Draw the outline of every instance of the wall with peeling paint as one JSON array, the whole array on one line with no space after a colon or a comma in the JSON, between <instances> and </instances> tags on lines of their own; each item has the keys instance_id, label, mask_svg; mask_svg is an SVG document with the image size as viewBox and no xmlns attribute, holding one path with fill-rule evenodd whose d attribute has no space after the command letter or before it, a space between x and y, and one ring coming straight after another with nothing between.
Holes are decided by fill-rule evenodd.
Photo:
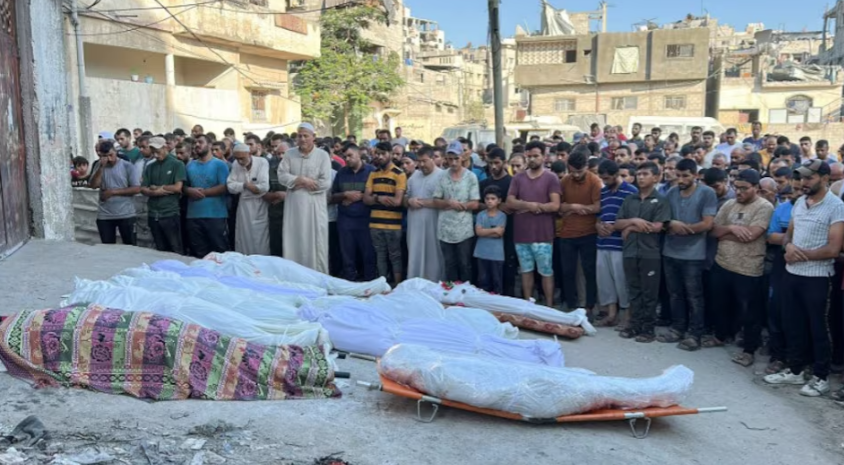
<instances>
[{"instance_id":1,"label":"wall with peeling paint","mask_svg":"<svg viewBox=\"0 0 844 465\"><path fill-rule=\"evenodd\" d=\"M72 143L70 117L73 108L69 103L67 91L63 16L60 2L49 0L19 0L16 5L21 74L21 88L24 112L24 133L26 149L27 181L31 212L33 236L50 240L73 240L74 230L69 165Z\"/></svg>"}]
</instances>

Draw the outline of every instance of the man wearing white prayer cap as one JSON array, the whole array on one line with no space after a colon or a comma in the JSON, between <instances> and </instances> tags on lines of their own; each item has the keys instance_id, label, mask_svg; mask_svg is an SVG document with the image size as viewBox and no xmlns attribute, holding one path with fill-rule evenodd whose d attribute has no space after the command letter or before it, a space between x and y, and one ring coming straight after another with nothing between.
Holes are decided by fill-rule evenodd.
<instances>
[{"instance_id":1,"label":"man wearing white prayer cap","mask_svg":"<svg viewBox=\"0 0 844 465\"><path fill-rule=\"evenodd\" d=\"M236 222L235 241L235 251L247 255L270 255L268 204L263 201L263 195L269 191L269 162L261 157L253 157L250 152L250 147L242 143L237 143L233 149L235 161L232 165L227 181L228 191L233 194L239 194Z\"/></svg>"},{"instance_id":2,"label":"man wearing white prayer cap","mask_svg":"<svg viewBox=\"0 0 844 465\"><path fill-rule=\"evenodd\" d=\"M327 206L330 193L332 168L329 153L315 147L315 130L312 124L304 122L298 126L297 137L297 148L288 150L278 168L278 182L289 188L284 207L283 252L285 258L325 274L329 272L328 261L329 235Z\"/></svg>"}]
</instances>

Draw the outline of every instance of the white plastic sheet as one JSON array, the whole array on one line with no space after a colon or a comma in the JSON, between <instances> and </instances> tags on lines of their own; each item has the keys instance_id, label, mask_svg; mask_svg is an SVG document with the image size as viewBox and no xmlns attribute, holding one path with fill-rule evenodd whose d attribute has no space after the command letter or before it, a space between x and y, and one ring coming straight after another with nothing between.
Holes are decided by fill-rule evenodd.
<instances>
[{"instance_id":1,"label":"white plastic sheet","mask_svg":"<svg viewBox=\"0 0 844 465\"><path fill-rule=\"evenodd\" d=\"M323 274L291 261L276 257L257 255L247 256L233 252L220 253L211 253L202 260L197 260L191 263L192 267L204 268L220 274L248 277L263 277L285 282L301 283L327 290L329 294L362 297L367 297L388 292L392 289L383 277L369 282L359 283L344 280Z\"/></svg>"},{"instance_id":2,"label":"white plastic sheet","mask_svg":"<svg viewBox=\"0 0 844 465\"><path fill-rule=\"evenodd\" d=\"M579 309L567 313L521 299L517 299L505 296L489 294L467 283L457 285L447 290L440 283L436 283L419 278L414 278L403 282L397 287L396 292L411 290L421 291L431 296L438 301L447 305L463 305L467 307L479 308L487 311L505 313L523 316L542 321L573 326L581 326L587 335L593 335L597 333L594 327L589 323L585 309Z\"/></svg>"},{"instance_id":3,"label":"white plastic sheet","mask_svg":"<svg viewBox=\"0 0 844 465\"><path fill-rule=\"evenodd\" d=\"M235 276L223 274L218 270L189 266L181 262L173 260L165 260L151 264L150 269L157 271L163 271L175 273L183 277L201 277L215 280L230 287L277 295L300 297L307 299L315 299L327 294L325 289L314 286L297 283L282 282L256 277Z\"/></svg>"},{"instance_id":4,"label":"white plastic sheet","mask_svg":"<svg viewBox=\"0 0 844 465\"><path fill-rule=\"evenodd\" d=\"M300 308L299 315L306 320L320 323L329 333L332 343L337 349L380 357L392 346L399 343L410 343L462 353L481 354L497 358L556 366L563 366L563 354L559 344L548 340L511 340L492 334L481 334L471 327L454 320L407 317L406 312L393 312L372 305L368 302L351 299L335 301L331 306L321 299L313 304L305 304Z\"/></svg>"},{"instance_id":5,"label":"white plastic sheet","mask_svg":"<svg viewBox=\"0 0 844 465\"><path fill-rule=\"evenodd\" d=\"M527 418L548 419L606 408L637 409L652 407L667 407L680 404L691 389L694 376L691 370L681 365L668 368L659 376L648 378L626 378L599 376L584 370L528 364L514 361L504 364L499 360L487 357L446 352L419 345L401 344L392 348L380 359L379 372L387 378L430 395L479 407L520 414Z\"/></svg>"},{"instance_id":6,"label":"white plastic sheet","mask_svg":"<svg viewBox=\"0 0 844 465\"><path fill-rule=\"evenodd\" d=\"M153 292L172 292L185 296L194 297L223 307L227 309L253 319L261 323L261 328L271 331L281 325L289 325L303 322L297 315L298 306L305 301L300 297L268 294L230 287L209 278L185 278L173 273L161 271L157 272L146 268L134 268L125 270L108 281L121 287L138 287Z\"/></svg>"},{"instance_id":7,"label":"white plastic sheet","mask_svg":"<svg viewBox=\"0 0 844 465\"><path fill-rule=\"evenodd\" d=\"M328 337L324 329L318 324L303 321L293 324L267 324L231 310L227 307L194 297L174 292L152 291L135 286L121 285L105 281L93 281L76 279L76 288L63 304L96 303L107 307L129 311L146 311L200 325L229 336L240 337L255 343L269 345L292 345L309 346L320 345L327 348Z\"/></svg>"}]
</instances>

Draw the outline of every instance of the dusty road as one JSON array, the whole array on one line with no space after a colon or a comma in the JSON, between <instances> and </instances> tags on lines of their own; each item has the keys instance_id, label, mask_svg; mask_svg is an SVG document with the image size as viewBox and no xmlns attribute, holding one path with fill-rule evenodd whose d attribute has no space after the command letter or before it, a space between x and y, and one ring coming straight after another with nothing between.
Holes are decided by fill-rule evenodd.
<instances>
[{"instance_id":1,"label":"dusty road","mask_svg":"<svg viewBox=\"0 0 844 465\"><path fill-rule=\"evenodd\" d=\"M352 380L341 383L345 396L340 400L237 403L192 401L149 403L130 398L75 390L36 390L4 374L0 375L0 391L5 399L0 406L0 421L6 429L29 415L37 415L52 433L52 452L97 446L126 463L200 463L252 463L257 464L306 463L333 454L353 464L513 464L517 463L734 464L844 464L844 410L827 399L809 399L798 396L796 387L776 388L762 385L758 372L765 367L761 362L752 371L729 362L729 349L710 349L691 354L660 343L645 345L620 339L614 331L602 330L598 336L563 343L567 364L609 375L650 376L673 364L683 364L695 371L695 384L687 405L700 407L727 406L729 412L655 420L647 440L632 439L625 422L533 426L446 409L430 425L414 421L416 403L354 386L355 380L376 381L374 364L355 360L339 360L340 369L352 372ZM23 308L56 306L62 296L72 290L74 276L103 280L125 268L171 256L133 247L32 242L0 264L0 313L9 314ZM207 440L200 452L179 448L192 430L195 437ZM541 337L524 331L524 337Z\"/></svg>"}]
</instances>

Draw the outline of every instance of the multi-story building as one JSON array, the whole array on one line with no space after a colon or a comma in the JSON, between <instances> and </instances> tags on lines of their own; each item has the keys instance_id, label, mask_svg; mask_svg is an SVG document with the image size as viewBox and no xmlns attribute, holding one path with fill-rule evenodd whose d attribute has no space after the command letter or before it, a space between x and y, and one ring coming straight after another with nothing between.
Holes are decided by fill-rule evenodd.
<instances>
[{"instance_id":1,"label":"multi-story building","mask_svg":"<svg viewBox=\"0 0 844 465\"><path fill-rule=\"evenodd\" d=\"M755 121L775 125L787 125L821 123L839 121L841 116L843 77L838 67L802 68L801 63L808 63L823 47L823 32L784 32L765 30L754 33L753 41L748 41L746 48L727 51L713 59L714 76L710 89L710 101L709 116L716 117L723 125L740 125ZM793 70L790 75L784 75L789 70Z\"/></svg>"},{"instance_id":2,"label":"multi-story building","mask_svg":"<svg viewBox=\"0 0 844 465\"><path fill-rule=\"evenodd\" d=\"M650 30L628 33L604 33L563 36L516 36L517 60L515 68L515 81L519 88L528 89L531 95L530 111L532 115L557 116L565 120L568 116L585 115L604 117L608 123L626 125L631 116L704 116L708 72L710 31L705 28L686 28L673 30Z\"/></svg>"},{"instance_id":3,"label":"multi-story building","mask_svg":"<svg viewBox=\"0 0 844 465\"><path fill-rule=\"evenodd\" d=\"M214 131L221 136L224 128L231 127L240 132L293 131L301 119L301 105L291 89L288 77L288 61L305 60L319 56L320 34L317 24L285 12L286 0L251 0L245 3L223 2L185 7L180 0L161 0L166 9L153 0L102 0L93 11L82 10L79 27L84 49L86 86L91 97L93 138L98 131L138 127L160 133L179 127L188 131L193 124L202 124L206 131ZM68 52L69 71L77 67L76 51L71 48ZM72 88L78 89L77 73L71 72ZM126 8L135 8L128 19Z\"/></svg>"}]
</instances>

